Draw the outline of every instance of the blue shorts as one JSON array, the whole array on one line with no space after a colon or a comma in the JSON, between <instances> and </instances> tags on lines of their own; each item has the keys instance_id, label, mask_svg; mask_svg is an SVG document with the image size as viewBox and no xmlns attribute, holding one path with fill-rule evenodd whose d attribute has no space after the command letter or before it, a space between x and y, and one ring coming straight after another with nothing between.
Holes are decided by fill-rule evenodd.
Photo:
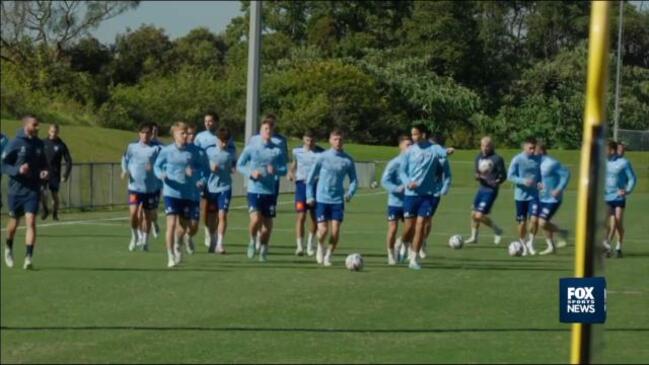
<instances>
[{"instance_id":1,"label":"blue shorts","mask_svg":"<svg viewBox=\"0 0 649 365\"><path fill-rule=\"evenodd\" d=\"M318 223L320 223L334 220L339 222L343 222L344 216L344 203L334 204L316 202L316 218Z\"/></svg>"},{"instance_id":2,"label":"blue shorts","mask_svg":"<svg viewBox=\"0 0 649 365\"><path fill-rule=\"evenodd\" d=\"M274 199L274 203L275 207L277 205L280 189L280 180L277 180L275 184Z\"/></svg>"},{"instance_id":3,"label":"blue shorts","mask_svg":"<svg viewBox=\"0 0 649 365\"><path fill-rule=\"evenodd\" d=\"M213 213L222 210L228 213L229 209L229 205L231 200L232 190L228 190L218 193L207 193L207 203L206 208L207 212Z\"/></svg>"},{"instance_id":4,"label":"blue shorts","mask_svg":"<svg viewBox=\"0 0 649 365\"><path fill-rule=\"evenodd\" d=\"M539 213L539 204L537 199L526 201L521 201L515 200L516 208L516 222L520 223L526 220L529 216L533 216L538 217Z\"/></svg>"},{"instance_id":5,"label":"blue shorts","mask_svg":"<svg viewBox=\"0 0 649 365\"><path fill-rule=\"evenodd\" d=\"M143 209L148 210L154 210L158 208L159 202L159 196L157 192L153 193L142 193L129 190L128 195L128 205L142 205Z\"/></svg>"},{"instance_id":6,"label":"blue shorts","mask_svg":"<svg viewBox=\"0 0 649 365\"><path fill-rule=\"evenodd\" d=\"M561 205L561 201L554 203L548 203L540 202L539 205L539 212L538 217L545 220L546 221L550 221L552 218L556 213Z\"/></svg>"},{"instance_id":7,"label":"blue shorts","mask_svg":"<svg viewBox=\"0 0 649 365\"><path fill-rule=\"evenodd\" d=\"M50 178L46 183L45 188L50 190L51 192L55 192L55 193L59 192L60 188L60 178L58 177L54 178L50 177Z\"/></svg>"},{"instance_id":8,"label":"blue shorts","mask_svg":"<svg viewBox=\"0 0 649 365\"><path fill-rule=\"evenodd\" d=\"M401 220L402 222L404 218L404 207L388 206L387 213L387 219L389 222Z\"/></svg>"},{"instance_id":9,"label":"blue shorts","mask_svg":"<svg viewBox=\"0 0 649 365\"><path fill-rule=\"evenodd\" d=\"M193 200L182 199L165 196L164 198L165 206L165 211L166 215L177 215L187 220L191 220L198 221L200 217L200 211L199 202L191 201Z\"/></svg>"},{"instance_id":10,"label":"blue shorts","mask_svg":"<svg viewBox=\"0 0 649 365\"><path fill-rule=\"evenodd\" d=\"M626 199L621 199L623 200L606 201L606 204L608 208L608 214L610 215L614 215L617 207L624 209L626 206Z\"/></svg>"},{"instance_id":11,"label":"blue shorts","mask_svg":"<svg viewBox=\"0 0 649 365\"><path fill-rule=\"evenodd\" d=\"M440 198L432 195L428 195L424 196L405 196L404 201L404 218L425 217L432 217L435 213L440 201Z\"/></svg>"},{"instance_id":12,"label":"blue shorts","mask_svg":"<svg viewBox=\"0 0 649 365\"><path fill-rule=\"evenodd\" d=\"M32 192L22 195L16 195L8 194L8 213L10 217L14 218L18 218L22 217L25 213L29 213L38 214L39 209L40 197L40 192Z\"/></svg>"},{"instance_id":13,"label":"blue shorts","mask_svg":"<svg viewBox=\"0 0 649 365\"><path fill-rule=\"evenodd\" d=\"M473 206L473 211L482 213L486 215L490 214L493 205L498 195L498 190L485 190L479 189L474 199Z\"/></svg>"},{"instance_id":14,"label":"blue shorts","mask_svg":"<svg viewBox=\"0 0 649 365\"><path fill-rule=\"evenodd\" d=\"M249 213L259 212L263 217L272 218L276 217L276 206L277 196L270 194L262 194L248 193L247 197L248 201L248 209Z\"/></svg>"},{"instance_id":15,"label":"blue shorts","mask_svg":"<svg viewBox=\"0 0 649 365\"><path fill-rule=\"evenodd\" d=\"M315 210L315 206L311 206L307 205L307 187L304 181L296 181L295 198L295 208L296 212L301 213L311 210ZM313 195L315 198L316 185L312 189Z\"/></svg>"}]
</instances>

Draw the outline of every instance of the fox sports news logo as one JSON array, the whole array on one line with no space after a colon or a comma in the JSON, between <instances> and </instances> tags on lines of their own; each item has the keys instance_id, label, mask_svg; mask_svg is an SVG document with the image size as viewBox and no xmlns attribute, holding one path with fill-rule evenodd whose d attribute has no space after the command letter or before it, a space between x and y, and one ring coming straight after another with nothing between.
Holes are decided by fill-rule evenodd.
<instances>
[{"instance_id":1,"label":"fox sports news logo","mask_svg":"<svg viewBox=\"0 0 649 365\"><path fill-rule=\"evenodd\" d=\"M601 323L605 322L606 316L606 283L604 277L595 277L591 278L566 278L560 279L560 321L568 323Z\"/></svg>"}]
</instances>

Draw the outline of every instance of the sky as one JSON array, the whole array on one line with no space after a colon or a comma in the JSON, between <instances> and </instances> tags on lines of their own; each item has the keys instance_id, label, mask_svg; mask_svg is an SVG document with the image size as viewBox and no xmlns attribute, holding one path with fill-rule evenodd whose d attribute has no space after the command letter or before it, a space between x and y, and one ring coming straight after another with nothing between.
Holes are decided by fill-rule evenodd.
<instances>
[{"instance_id":1,"label":"sky","mask_svg":"<svg viewBox=\"0 0 649 365\"><path fill-rule=\"evenodd\" d=\"M184 36L191 30L201 26L208 27L212 32L217 33L225 30L231 19L241 14L240 9L241 5L240 1L142 1L136 9L127 11L115 17L101 23L99 27L90 33L104 44L113 43L117 34L126 32L126 28L137 29L143 24L152 24L157 27L164 28L167 35L172 39Z\"/></svg>"}]
</instances>

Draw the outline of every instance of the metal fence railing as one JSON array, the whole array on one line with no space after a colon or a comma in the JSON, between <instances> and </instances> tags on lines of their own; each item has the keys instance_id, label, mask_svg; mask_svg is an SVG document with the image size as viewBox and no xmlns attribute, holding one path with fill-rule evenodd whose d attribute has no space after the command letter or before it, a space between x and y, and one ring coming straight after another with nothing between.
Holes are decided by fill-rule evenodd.
<instances>
[{"instance_id":1,"label":"metal fence railing","mask_svg":"<svg viewBox=\"0 0 649 365\"><path fill-rule=\"evenodd\" d=\"M121 179L121 167L119 163L74 163L69 180L61 184L59 193L62 209L89 209L116 206L122 206L127 204L127 181ZM360 187L369 187L376 174L376 165L372 162L357 162L356 167ZM244 196L246 192L243 177L236 172L233 176L233 196ZM8 176L3 176L1 188L3 202L2 213L7 213L6 203ZM287 193L294 192L294 185L284 178L280 186L280 193Z\"/></svg>"}]
</instances>

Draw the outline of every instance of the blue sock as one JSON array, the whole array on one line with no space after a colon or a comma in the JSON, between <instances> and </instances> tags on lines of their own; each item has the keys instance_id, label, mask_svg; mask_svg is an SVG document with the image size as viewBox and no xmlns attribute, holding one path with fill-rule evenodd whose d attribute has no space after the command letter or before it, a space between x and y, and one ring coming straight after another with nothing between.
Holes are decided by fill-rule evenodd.
<instances>
[{"instance_id":1,"label":"blue sock","mask_svg":"<svg viewBox=\"0 0 649 365\"><path fill-rule=\"evenodd\" d=\"M34 245L26 245L26 256L32 257L33 255Z\"/></svg>"}]
</instances>

